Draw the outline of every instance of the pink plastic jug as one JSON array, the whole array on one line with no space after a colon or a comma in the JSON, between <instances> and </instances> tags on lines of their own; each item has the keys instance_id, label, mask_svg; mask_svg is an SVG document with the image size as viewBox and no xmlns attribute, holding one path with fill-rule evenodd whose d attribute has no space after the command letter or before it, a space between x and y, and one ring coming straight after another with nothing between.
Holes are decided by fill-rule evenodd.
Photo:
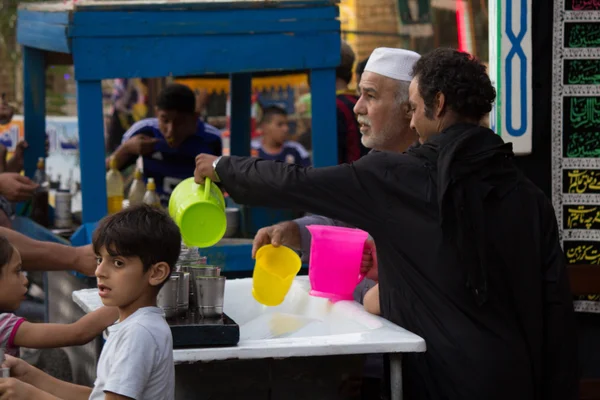
<instances>
[{"instance_id":1,"label":"pink plastic jug","mask_svg":"<svg viewBox=\"0 0 600 400\"><path fill-rule=\"evenodd\" d=\"M363 250L368 233L358 229L330 226L310 225L306 227L310 232L312 237L309 267L309 278L311 285L310 295L328 298L333 301L346 300L352 300L355 287L365 277L360 272Z\"/></svg>"}]
</instances>

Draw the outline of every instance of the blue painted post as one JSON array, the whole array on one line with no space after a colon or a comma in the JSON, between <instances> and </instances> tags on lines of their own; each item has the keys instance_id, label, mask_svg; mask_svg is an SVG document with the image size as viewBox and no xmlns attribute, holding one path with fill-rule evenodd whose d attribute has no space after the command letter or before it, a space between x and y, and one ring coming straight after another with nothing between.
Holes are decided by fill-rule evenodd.
<instances>
[{"instance_id":1,"label":"blue painted post","mask_svg":"<svg viewBox=\"0 0 600 400\"><path fill-rule=\"evenodd\" d=\"M312 116L312 133L311 133L313 152L313 165L316 167L322 167L335 165L338 163L337 136L336 99L335 69L330 68L326 69L315 69L311 70L311 78L310 82L311 92Z\"/></svg>"},{"instance_id":2,"label":"blue painted post","mask_svg":"<svg viewBox=\"0 0 600 400\"><path fill-rule=\"evenodd\" d=\"M24 83L24 124L25 138L30 146L24 154L24 164L26 176L33 177L35 173L37 165L37 161L39 157L45 157L45 113L46 109L45 102L46 98L45 87L45 61L44 52L38 49L27 47L23 47Z\"/></svg>"},{"instance_id":3,"label":"blue painted post","mask_svg":"<svg viewBox=\"0 0 600 400\"><path fill-rule=\"evenodd\" d=\"M105 158L104 127L102 101L101 81L77 81L77 97L81 176L82 206L82 223L89 223L95 222L107 215L107 201L105 177Z\"/></svg>"},{"instance_id":4,"label":"blue painted post","mask_svg":"<svg viewBox=\"0 0 600 400\"><path fill-rule=\"evenodd\" d=\"M251 78L251 74L248 73L230 74L230 99L231 105L230 128L230 141L231 155L246 156L250 155L251 125L251 99L252 93Z\"/></svg>"}]
</instances>

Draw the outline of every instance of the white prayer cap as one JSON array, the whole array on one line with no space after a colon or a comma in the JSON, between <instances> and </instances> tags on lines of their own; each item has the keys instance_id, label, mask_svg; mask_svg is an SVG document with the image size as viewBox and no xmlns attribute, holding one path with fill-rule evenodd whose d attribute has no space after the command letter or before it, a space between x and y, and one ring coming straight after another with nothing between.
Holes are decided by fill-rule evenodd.
<instances>
[{"instance_id":1,"label":"white prayer cap","mask_svg":"<svg viewBox=\"0 0 600 400\"><path fill-rule=\"evenodd\" d=\"M412 72L414 64L419 60L420 56L418 53L408 50L393 48L387 48L381 47L374 50L370 56L366 65L364 71L368 71L397 80L404 81L412 81Z\"/></svg>"}]
</instances>

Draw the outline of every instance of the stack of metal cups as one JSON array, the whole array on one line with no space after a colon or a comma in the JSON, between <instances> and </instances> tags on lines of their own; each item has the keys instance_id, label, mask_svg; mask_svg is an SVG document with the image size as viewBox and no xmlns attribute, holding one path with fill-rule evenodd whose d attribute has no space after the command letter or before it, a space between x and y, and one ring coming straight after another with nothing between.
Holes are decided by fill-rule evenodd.
<instances>
[{"instance_id":1,"label":"stack of metal cups","mask_svg":"<svg viewBox=\"0 0 600 400\"><path fill-rule=\"evenodd\" d=\"M184 276L179 278L188 283L188 301L186 305L181 301L179 301L178 307L184 308L194 314L198 313L201 318L217 318L222 316L224 296L225 277L220 275L220 267L212 266L207 265L206 257L201 257L196 247L188 247L182 242L180 255L177 267L177 274L183 274ZM180 285L180 298L185 298L184 285Z\"/></svg>"}]
</instances>

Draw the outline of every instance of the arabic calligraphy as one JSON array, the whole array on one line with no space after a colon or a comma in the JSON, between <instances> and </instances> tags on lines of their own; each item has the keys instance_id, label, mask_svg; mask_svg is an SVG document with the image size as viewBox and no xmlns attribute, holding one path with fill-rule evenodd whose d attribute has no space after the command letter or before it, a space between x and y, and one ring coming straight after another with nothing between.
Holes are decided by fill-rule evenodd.
<instances>
[{"instance_id":1,"label":"arabic calligraphy","mask_svg":"<svg viewBox=\"0 0 600 400\"><path fill-rule=\"evenodd\" d=\"M565 23L565 48L589 48L600 47L600 24L596 23Z\"/></svg>"},{"instance_id":2,"label":"arabic calligraphy","mask_svg":"<svg viewBox=\"0 0 600 400\"><path fill-rule=\"evenodd\" d=\"M600 10L600 0L571 0L571 10L579 11L586 10ZM566 3L568 4L568 0Z\"/></svg>"},{"instance_id":3,"label":"arabic calligraphy","mask_svg":"<svg viewBox=\"0 0 600 400\"><path fill-rule=\"evenodd\" d=\"M600 84L600 60L590 59L581 60L579 59L568 59L564 61L564 84L583 85L587 85Z\"/></svg>"},{"instance_id":4,"label":"arabic calligraphy","mask_svg":"<svg viewBox=\"0 0 600 400\"><path fill-rule=\"evenodd\" d=\"M600 170L563 170L563 187L566 193L586 194L595 193L600 193Z\"/></svg>"},{"instance_id":5,"label":"arabic calligraphy","mask_svg":"<svg viewBox=\"0 0 600 400\"><path fill-rule=\"evenodd\" d=\"M571 123L571 127L576 129L579 128L590 128L600 126L600 98L596 97L566 97L564 101L568 111L568 115L565 115Z\"/></svg>"},{"instance_id":6,"label":"arabic calligraphy","mask_svg":"<svg viewBox=\"0 0 600 400\"><path fill-rule=\"evenodd\" d=\"M600 132L576 132L569 134L568 133L567 129L565 129L565 141L567 144L565 154L566 157L571 158L595 158L600 157Z\"/></svg>"},{"instance_id":7,"label":"arabic calligraphy","mask_svg":"<svg viewBox=\"0 0 600 400\"><path fill-rule=\"evenodd\" d=\"M565 216L564 221L564 229L580 229L584 230L595 229L600 229L600 206L592 205L563 205L564 210L563 215Z\"/></svg>"},{"instance_id":8,"label":"arabic calligraphy","mask_svg":"<svg viewBox=\"0 0 600 400\"><path fill-rule=\"evenodd\" d=\"M600 301L600 294L595 294L597 295L578 296L577 300L588 301Z\"/></svg>"},{"instance_id":9,"label":"arabic calligraphy","mask_svg":"<svg viewBox=\"0 0 600 400\"><path fill-rule=\"evenodd\" d=\"M600 243L596 242L578 241L564 241L564 247L565 253L569 264L600 264Z\"/></svg>"}]
</instances>

